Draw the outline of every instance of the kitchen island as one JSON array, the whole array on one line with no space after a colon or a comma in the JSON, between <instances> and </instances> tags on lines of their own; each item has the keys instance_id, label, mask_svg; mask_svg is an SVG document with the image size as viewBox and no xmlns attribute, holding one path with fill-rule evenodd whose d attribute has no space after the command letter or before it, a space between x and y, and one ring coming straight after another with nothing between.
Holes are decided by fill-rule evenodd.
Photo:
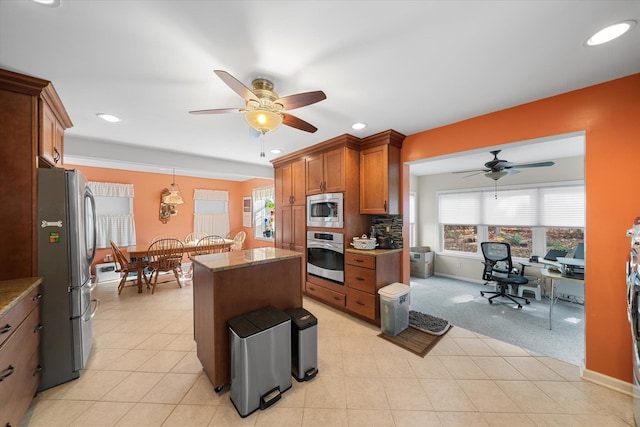
<instances>
[{"instance_id":1,"label":"kitchen island","mask_svg":"<svg viewBox=\"0 0 640 427\"><path fill-rule=\"evenodd\" d=\"M302 306L302 253L270 247L197 256L192 257L194 269L193 286L194 312L194 336L197 346L197 355L216 392L231 381L229 333L227 322L233 318L269 306L284 310Z\"/></svg>"}]
</instances>

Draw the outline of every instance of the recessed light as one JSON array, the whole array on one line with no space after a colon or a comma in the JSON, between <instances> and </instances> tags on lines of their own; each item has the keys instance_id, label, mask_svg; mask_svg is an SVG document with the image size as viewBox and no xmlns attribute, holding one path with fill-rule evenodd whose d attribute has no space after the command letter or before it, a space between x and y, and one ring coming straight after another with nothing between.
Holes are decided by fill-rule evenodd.
<instances>
[{"instance_id":1,"label":"recessed light","mask_svg":"<svg viewBox=\"0 0 640 427\"><path fill-rule=\"evenodd\" d=\"M49 7L58 7L61 5L61 1L59 0L32 0L33 2Z\"/></svg>"},{"instance_id":2,"label":"recessed light","mask_svg":"<svg viewBox=\"0 0 640 427\"><path fill-rule=\"evenodd\" d=\"M357 122L352 125L352 129L357 130L361 130L367 127L367 124L363 122Z\"/></svg>"},{"instance_id":3,"label":"recessed light","mask_svg":"<svg viewBox=\"0 0 640 427\"><path fill-rule=\"evenodd\" d=\"M120 122L120 119L117 117L113 115L105 113L98 113L97 116L105 121L114 123L116 122Z\"/></svg>"},{"instance_id":4,"label":"recessed light","mask_svg":"<svg viewBox=\"0 0 640 427\"><path fill-rule=\"evenodd\" d=\"M269 151L272 153L275 154L279 154L283 151L279 149L273 149Z\"/></svg>"},{"instance_id":5,"label":"recessed light","mask_svg":"<svg viewBox=\"0 0 640 427\"><path fill-rule=\"evenodd\" d=\"M627 20L609 26L599 31L593 35L585 42L587 46L595 46L603 44L613 40L621 36L630 30L637 22L634 20Z\"/></svg>"}]
</instances>

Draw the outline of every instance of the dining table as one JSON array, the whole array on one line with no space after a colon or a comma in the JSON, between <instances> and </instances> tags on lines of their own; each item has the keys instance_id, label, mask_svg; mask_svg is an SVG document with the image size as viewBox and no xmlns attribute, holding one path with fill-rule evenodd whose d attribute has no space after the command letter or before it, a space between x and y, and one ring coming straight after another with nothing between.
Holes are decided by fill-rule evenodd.
<instances>
[{"instance_id":1,"label":"dining table","mask_svg":"<svg viewBox=\"0 0 640 427\"><path fill-rule=\"evenodd\" d=\"M151 244L138 244L127 247L126 250L132 260L134 258L138 259L137 266L137 279L138 293L142 293L142 277L145 266L145 263L139 262L141 258L156 254L152 251L149 251ZM197 241L190 241L188 242L183 242L184 253L188 256L195 251ZM224 238L223 251L229 251L235 240ZM203 244L197 247L206 251L220 246L220 243L210 244Z\"/></svg>"}]
</instances>

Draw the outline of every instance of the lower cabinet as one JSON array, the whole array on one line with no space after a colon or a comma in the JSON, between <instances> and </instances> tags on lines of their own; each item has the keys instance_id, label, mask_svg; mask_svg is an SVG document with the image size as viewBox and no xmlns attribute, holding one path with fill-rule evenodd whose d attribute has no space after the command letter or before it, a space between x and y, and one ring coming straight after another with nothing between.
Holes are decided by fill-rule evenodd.
<instances>
[{"instance_id":1,"label":"lower cabinet","mask_svg":"<svg viewBox=\"0 0 640 427\"><path fill-rule=\"evenodd\" d=\"M7 426L19 426L37 390L40 379L40 352L41 330L39 301L42 295L40 287L36 287L0 317L0 336L2 340L0 347L0 425Z\"/></svg>"},{"instance_id":2,"label":"lower cabinet","mask_svg":"<svg viewBox=\"0 0 640 427\"><path fill-rule=\"evenodd\" d=\"M307 275L305 290L306 294L345 311L359 316L377 324L380 318L379 313L379 297L377 293L378 289L400 280L400 268L401 250L385 250L361 251L350 249L345 251L345 284L341 285L313 276Z\"/></svg>"}]
</instances>

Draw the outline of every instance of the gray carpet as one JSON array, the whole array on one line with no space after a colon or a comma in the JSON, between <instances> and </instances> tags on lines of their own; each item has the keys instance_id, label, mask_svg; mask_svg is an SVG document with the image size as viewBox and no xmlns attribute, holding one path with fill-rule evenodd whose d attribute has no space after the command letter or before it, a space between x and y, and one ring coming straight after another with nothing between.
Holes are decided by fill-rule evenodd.
<instances>
[{"instance_id":1,"label":"gray carpet","mask_svg":"<svg viewBox=\"0 0 640 427\"><path fill-rule=\"evenodd\" d=\"M480 296L480 291L493 290L490 286L434 276L426 279L411 277L411 309L447 320L452 324L526 349L534 354L549 356L576 365L581 365L584 358L584 305L558 300L553 309L553 330L548 330L549 300L543 297L542 302L531 298L529 306L523 303L523 310L518 310L512 302L503 298L495 298L493 304L489 304L486 297Z\"/></svg>"}]
</instances>

